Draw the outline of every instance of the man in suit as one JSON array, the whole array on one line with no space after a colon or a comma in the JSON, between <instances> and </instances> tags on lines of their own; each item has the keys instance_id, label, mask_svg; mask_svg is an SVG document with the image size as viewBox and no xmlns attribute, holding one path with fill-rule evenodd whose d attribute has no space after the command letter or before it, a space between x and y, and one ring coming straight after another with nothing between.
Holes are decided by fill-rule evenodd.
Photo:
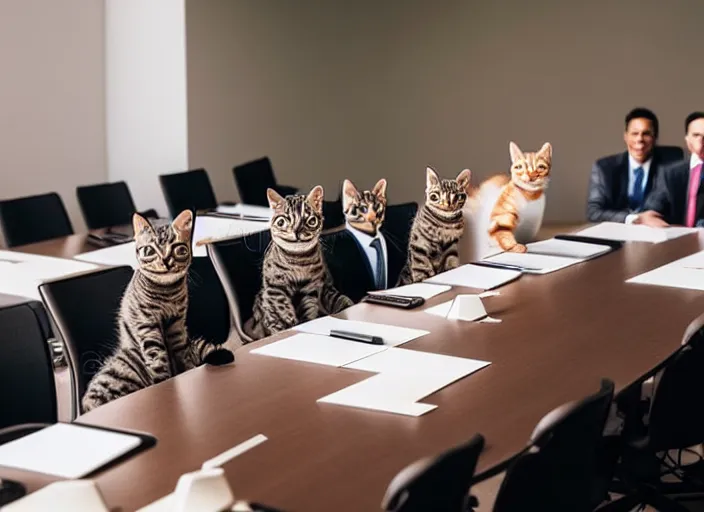
<instances>
[{"instance_id":1,"label":"man in suit","mask_svg":"<svg viewBox=\"0 0 704 512\"><path fill-rule=\"evenodd\" d=\"M596 161L592 167L587 205L587 216L589 221L594 222L610 221L615 222L632 222L637 212L641 211L657 177L666 164L685 158L681 148L667 147L656 147L659 129L658 119L652 111L644 108L635 108L626 115L625 124L624 141L627 148L625 152L605 157Z\"/></svg>"},{"instance_id":2,"label":"man in suit","mask_svg":"<svg viewBox=\"0 0 704 512\"><path fill-rule=\"evenodd\" d=\"M664 172L659 175L653 191L645 204L645 211L637 215L633 222L653 226L662 227L672 224L692 227L704 224L704 187L700 186L702 178L702 162L704 158L704 112L693 112L685 119L685 139L690 155L689 159L671 166Z\"/></svg>"}]
</instances>

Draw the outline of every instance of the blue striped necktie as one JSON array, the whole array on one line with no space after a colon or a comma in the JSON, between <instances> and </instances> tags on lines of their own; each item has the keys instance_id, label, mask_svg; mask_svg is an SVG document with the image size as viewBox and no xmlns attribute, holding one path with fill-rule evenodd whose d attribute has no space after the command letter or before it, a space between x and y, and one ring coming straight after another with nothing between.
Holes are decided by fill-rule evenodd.
<instances>
[{"instance_id":1,"label":"blue striped necktie","mask_svg":"<svg viewBox=\"0 0 704 512\"><path fill-rule=\"evenodd\" d=\"M632 194L630 198L630 206L631 210L636 211L640 210L643 206L644 194L643 179L644 181L644 169L641 167L639 167L634 170L634 177L635 177L633 190Z\"/></svg>"},{"instance_id":2,"label":"blue striped necktie","mask_svg":"<svg viewBox=\"0 0 704 512\"><path fill-rule=\"evenodd\" d=\"M386 289L387 283L386 266L382 249L381 245L381 241L378 237L372 240L370 246L376 251L377 257L376 264L375 281L375 285L377 290L381 290Z\"/></svg>"}]
</instances>

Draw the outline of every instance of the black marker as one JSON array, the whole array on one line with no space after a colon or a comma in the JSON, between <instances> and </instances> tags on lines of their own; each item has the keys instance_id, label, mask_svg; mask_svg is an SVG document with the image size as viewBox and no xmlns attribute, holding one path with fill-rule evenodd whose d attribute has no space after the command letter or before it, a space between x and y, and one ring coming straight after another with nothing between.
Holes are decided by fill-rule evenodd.
<instances>
[{"instance_id":1,"label":"black marker","mask_svg":"<svg viewBox=\"0 0 704 512\"><path fill-rule=\"evenodd\" d=\"M354 341L372 344L377 345L383 345L384 342L382 338L377 336L355 333L347 331L331 330L329 335L332 337Z\"/></svg>"}]
</instances>

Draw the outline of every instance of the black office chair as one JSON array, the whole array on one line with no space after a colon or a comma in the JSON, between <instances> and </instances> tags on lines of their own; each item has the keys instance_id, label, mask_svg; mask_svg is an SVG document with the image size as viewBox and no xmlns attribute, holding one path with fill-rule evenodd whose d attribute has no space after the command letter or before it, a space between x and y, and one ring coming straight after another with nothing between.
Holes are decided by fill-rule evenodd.
<instances>
[{"instance_id":1,"label":"black office chair","mask_svg":"<svg viewBox=\"0 0 704 512\"><path fill-rule=\"evenodd\" d=\"M233 173L238 190L241 202L247 204L265 206L269 206L268 200L266 192L268 188L274 189L282 196L292 195L298 192L298 188L285 185L278 184L276 180L271 162L267 156L232 167Z\"/></svg>"},{"instance_id":2,"label":"black office chair","mask_svg":"<svg viewBox=\"0 0 704 512\"><path fill-rule=\"evenodd\" d=\"M203 168L159 176L160 185L166 201L170 217L174 218L185 209L200 210L208 210L216 208L218 204L210 181L207 172Z\"/></svg>"},{"instance_id":3,"label":"black office chair","mask_svg":"<svg viewBox=\"0 0 704 512\"><path fill-rule=\"evenodd\" d=\"M231 315L228 300L217 273L210 258L206 257L196 257L192 260L188 278L189 306L186 320L189 337L194 338L200 337L217 345L227 342L231 328Z\"/></svg>"},{"instance_id":4,"label":"black office chair","mask_svg":"<svg viewBox=\"0 0 704 512\"><path fill-rule=\"evenodd\" d=\"M6 427L29 423L53 423L57 421L57 398L51 354L48 342L50 336L48 320L43 306L40 302L12 296L0 296L0 391L0 430Z\"/></svg>"},{"instance_id":5,"label":"black office chair","mask_svg":"<svg viewBox=\"0 0 704 512\"><path fill-rule=\"evenodd\" d=\"M73 234L74 232L63 202L58 194L52 193L25 197L0 201L0 226L2 230L6 246L10 248L23 245L66 236Z\"/></svg>"},{"instance_id":6,"label":"black office chair","mask_svg":"<svg viewBox=\"0 0 704 512\"><path fill-rule=\"evenodd\" d=\"M78 202L88 229L98 229L132 224L132 215L137 211L128 186L123 180L119 182L82 186L76 188ZM158 218L158 213L153 209L140 212L144 217Z\"/></svg>"},{"instance_id":7,"label":"black office chair","mask_svg":"<svg viewBox=\"0 0 704 512\"><path fill-rule=\"evenodd\" d=\"M602 509L606 512L629 511L639 506L649 505L661 512L684 512L689 510L678 501L703 500L704 496L704 476L701 461L691 466L682 465L678 456L676 461L669 451L677 451L680 455L691 447L704 443L704 411L701 406L704 389L704 314L696 319L688 326L679 349L656 369L653 382L652 396L649 400L647 419L641 416L635 417L633 411L625 417L622 451L612 489L625 496ZM664 475L676 476L676 480L669 482L660 481Z\"/></svg>"},{"instance_id":8,"label":"black office chair","mask_svg":"<svg viewBox=\"0 0 704 512\"><path fill-rule=\"evenodd\" d=\"M397 282L402 269L407 260L410 230L418 210L418 204L414 202L400 204L387 206L385 217L381 230L386 240L389 261L388 264L388 274L387 279L389 287L393 287Z\"/></svg>"},{"instance_id":9,"label":"black office chair","mask_svg":"<svg viewBox=\"0 0 704 512\"><path fill-rule=\"evenodd\" d=\"M591 512L608 497L605 488L600 487L600 473L603 469L601 462L605 447L603 434L614 393L614 382L604 379L598 392L580 401L569 403L555 409L544 417L537 425L526 448L516 455L481 474L477 475L472 481L473 485L506 471L491 511L496 512L521 512L527 510L538 510L542 512Z\"/></svg>"},{"instance_id":10,"label":"black office chair","mask_svg":"<svg viewBox=\"0 0 704 512\"><path fill-rule=\"evenodd\" d=\"M345 225L345 219L342 202L342 196L340 195L335 201L323 201L323 230L329 230Z\"/></svg>"},{"instance_id":11,"label":"black office chair","mask_svg":"<svg viewBox=\"0 0 704 512\"><path fill-rule=\"evenodd\" d=\"M264 231L233 239L207 244L207 250L227 297L236 332L244 344L253 341L251 336L245 330L245 323L251 318L255 298L262 285L262 265L265 252L271 240L270 231Z\"/></svg>"},{"instance_id":12,"label":"black office chair","mask_svg":"<svg viewBox=\"0 0 704 512\"><path fill-rule=\"evenodd\" d=\"M685 159L685 155L683 149L677 146L664 146L656 145L654 149L654 155L656 155L662 164L666 164L665 165L674 163L679 162Z\"/></svg>"},{"instance_id":13,"label":"black office chair","mask_svg":"<svg viewBox=\"0 0 704 512\"><path fill-rule=\"evenodd\" d=\"M472 479L478 459L484 446L484 438L478 433L471 440L438 455L423 458L406 467L396 475L389 485L382 501L382 510L389 512L464 512L477 502L469 493Z\"/></svg>"},{"instance_id":14,"label":"black office chair","mask_svg":"<svg viewBox=\"0 0 704 512\"><path fill-rule=\"evenodd\" d=\"M64 341L72 385L72 419L81 413L80 402L90 380L101 367L103 361L113 353L118 343L117 332L117 318L123 294L133 275L133 269L129 266L118 266L44 283L39 286L39 291L57 332Z\"/></svg>"}]
</instances>

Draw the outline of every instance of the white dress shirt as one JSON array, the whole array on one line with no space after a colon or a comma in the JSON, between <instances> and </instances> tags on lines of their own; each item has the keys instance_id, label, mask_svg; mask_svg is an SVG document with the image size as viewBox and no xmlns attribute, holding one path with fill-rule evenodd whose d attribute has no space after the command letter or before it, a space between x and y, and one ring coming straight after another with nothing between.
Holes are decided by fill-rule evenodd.
<instances>
[{"instance_id":1,"label":"white dress shirt","mask_svg":"<svg viewBox=\"0 0 704 512\"><path fill-rule=\"evenodd\" d=\"M628 195L632 197L635 184L635 177L634 172L638 167L642 167L644 171L642 186L644 191L649 178L649 172L652 162L652 158L641 164L636 161L630 154L628 155L629 165ZM632 224L636 219L638 215L637 213L633 213L626 216L624 223L627 224Z\"/></svg>"},{"instance_id":2,"label":"white dress shirt","mask_svg":"<svg viewBox=\"0 0 704 512\"><path fill-rule=\"evenodd\" d=\"M690 167L689 165L690 170L702 163L703 163L701 158L695 154L692 154L690 158Z\"/></svg>"},{"instance_id":3,"label":"white dress shirt","mask_svg":"<svg viewBox=\"0 0 704 512\"><path fill-rule=\"evenodd\" d=\"M386 243L384 236L379 230L375 236L369 235L353 227L348 223L346 223L347 230L354 236L359 243L368 259L370 264L375 283L377 279L377 252L371 245L372 241L377 238L381 240L381 247L386 269L387 282L388 280L388 255ZM385 285L388 286L388 281Z\"/></svg>"}]
</instances>

